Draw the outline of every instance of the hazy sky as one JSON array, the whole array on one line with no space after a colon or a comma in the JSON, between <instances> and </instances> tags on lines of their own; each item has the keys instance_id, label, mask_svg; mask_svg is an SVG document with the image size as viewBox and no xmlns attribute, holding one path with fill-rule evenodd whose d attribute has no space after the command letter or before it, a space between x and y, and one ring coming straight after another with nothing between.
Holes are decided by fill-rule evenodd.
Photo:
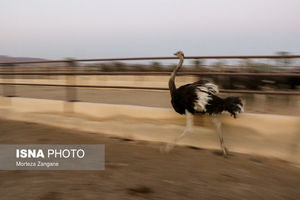
<instances>
[{"instance_id":1,"label":"hazy sky","mask_svg":"<svg viewBox=\"0 0 300 200\"><path fill-rule=\"evenodd\" d=\"M69 57L78 58L98 58L121 57L150 56L169 56L177 50L183 50L186 55L235 55L272 54L278 51L288 51L294 54L300 54L300 0L104 0L0 0L0 55L40 57L54 59Z\"/></svg>"}]
</instances>

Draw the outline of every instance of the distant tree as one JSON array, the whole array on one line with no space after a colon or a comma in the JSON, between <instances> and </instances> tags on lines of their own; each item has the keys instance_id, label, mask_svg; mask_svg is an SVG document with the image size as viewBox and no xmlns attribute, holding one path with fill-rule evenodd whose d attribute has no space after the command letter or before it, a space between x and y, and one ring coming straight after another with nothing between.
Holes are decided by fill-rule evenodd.
<instances>
[{"instance_id":1,"label":"distant tree","mask_svg":"<svg viewBox=\"0 0 300 200\"><path fill-rule=\"evenodd\" d=\"M133 64L132 71L148 71L149 69L148 65L136 64L134 66Z\"/></svg>"},{"instance_id":2,"label":"distant tree","mask_svg":"<svg viewBox=\"0 0 300 200\"><path fill-rule=\"evenodd\" d=\"M151 65L153 70L157 71L161 71L162 69L162 67L160 63L155 61L156 62L152 62Z\"/></svg>"},{"instance_id":3,"label":"distant tree","mask_svg":"<svg viewBox=\"0 0 300 200\"><path fill-rule=\"evenodd\" d=\"M204 60L196 59L197 60L193 60L192 62L194 70L200 70L204 64Z\"/></svg>"},{"instance_id":4,"label":"distant tree","mask_svg":"<svg viewBox=\"0 0 300 200\"><path fill-rule=\"evenodd\" d=\"M125 71L126 69L126 65L124 63L120 62L116 62L113 64L114 68L113 66L114 70L119 71Z\"/></svg>"},{"instance_id":5,"label":"distant tree","mask_svg":"<svg viewBox=\"0 0 300 200\"><path fill-rule=\"evenodd\" d=\"M111 71L110 68L111 67L107 64L104 63L100 64L100 68L101 66L102 71L106 72Z\"/></svg>"},{"instance_id":6,"label":"distant tree","mask_svg":"<svg viewBox=\"0 0 300 200\"><path fill-rule=\"evenodd\" d=\"M218 70L223 70L221 69L225 66L225 62L221 60L219 61L218 61L213 64L212 63L212 67Z\"/></svg>"},{"instance_id":7,"label":"distant tree","mask_svg":"<svg viewBox=\"0 0 300 200\"><path fill-rule=\"evenodd\" d=\"M199 60L194 60L193 63L195 67L199 67L201 63L201 61Z\"/></svg>"},{"instance_id":8,"label":"distant tree","mask_svg":"<svg viewBox=\"0 0 300 200\"><path fill-rule=\"evenodd\" d=\"M286 67L290 65L291 63L291 59L289 58L281 58L277 60L278 65L281 67ZM278 56L287 56L291 54L289 52L281 51L276 53Z\"/></svg>"},{"instance_id":9,"label":"distant tree","mask_svg":"<svg viewBox=\"0 0 300 200\"><path fill-rule=\"evenodd\" d=\"M201 60L197 59L198 60L194 60L193 63L194 66L197 67L203 66L204 62L205 61Z\"/></svg>"}]
</instances>

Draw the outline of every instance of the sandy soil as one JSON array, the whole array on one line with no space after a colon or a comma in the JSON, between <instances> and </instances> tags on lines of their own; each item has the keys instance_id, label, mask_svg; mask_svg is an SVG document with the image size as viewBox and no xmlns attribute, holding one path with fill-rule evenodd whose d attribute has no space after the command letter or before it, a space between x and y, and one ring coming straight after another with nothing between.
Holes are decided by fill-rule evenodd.
<instances>
[{"instance_id":1,"label":"sandy soil","mask_svg":"<svg viewBox=\"0 0 300 200\"><path fill-rule=\"evenodd\" d=\"M0 200L32 199L53 200L64 199L68 200L81 199L187 199L203 199L207 200L228 199L238 200L243 199L269 199L296 200L300 199L300 169L285 161L251 155L232 153L230 157L226 159L219 155L219 151L214 151L203 149L197 149L189 147L177 147L168 154L160 153L159 149L162 144L109 137L104 135L62 129L31 123L0 120L0 144L106 144L106 169L102 171L0 171Z\"/></svg>"}]
</instances>

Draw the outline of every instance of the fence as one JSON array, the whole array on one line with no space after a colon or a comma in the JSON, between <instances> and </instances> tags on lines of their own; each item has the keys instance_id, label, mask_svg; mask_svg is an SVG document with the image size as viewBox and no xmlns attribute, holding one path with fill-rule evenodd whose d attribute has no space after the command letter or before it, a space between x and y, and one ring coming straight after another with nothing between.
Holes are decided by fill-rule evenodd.
<instances>
[{"instance_id":1,"label":"fence","mask_svg":"<svg viewBox=\"0 0 300 200\"><path fill-rule=\"evenodd\" d=\"M20 75L25 76L35 75L48 76L66 76L66 84L40 84L18 83L13 82L7 83L0 82L3 88L3 95L7 97L12 97L16 96L15 90L15 86L30 86L43 87L47 86L58 87L62 87L66 88L66 101L78 101L77 96L77 88L111 88L124 89L147 90L168 90L168 88L156 87L141 87L119 86L84 85L80 85L76 84L76 76L84 75L85 76L93 76L97 75L101 76L110 75L132 75L136 76L161 75L169 75L171 72L98 72L80 72L76 70L77 63L90 62L119 61L157 60L166 60L179 59L176 57L143 57L139 58L122 58L100 59L90 59L68 60L49 60L43 61L9 62L0 62L0 66L9 66L9 72L0 72L1 77L10 80L14 80L15 77ZM221 72L197 72L179 72L178 76L192 75L195 76L235 76L242 77L240 76L269 77L300 77L300 73L243 73ZM73 70L70 72L16 72L15 67L19 65L30 64L50 64L53 63L64 63ZM184 58L186 59L289 59L300 58L300 55L286 55L284 56L190 56ZM222 93L231 93L254 94L288 95L300 95L300 92L296 91L272 91L250 90L226 90L224 89L219 91Z\"/></svg>"}]
</instances>

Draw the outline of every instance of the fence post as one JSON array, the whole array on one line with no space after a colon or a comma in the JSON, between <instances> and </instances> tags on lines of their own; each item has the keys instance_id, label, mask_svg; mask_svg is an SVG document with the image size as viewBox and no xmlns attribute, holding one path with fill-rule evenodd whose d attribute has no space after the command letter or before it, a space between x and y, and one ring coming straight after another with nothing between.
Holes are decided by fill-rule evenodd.
<instances>
[{"instance_id":1,"label":"fence post","mask_svg":"<svg viewBox=\"0 0 300 200\"><path fill-rule=\"evenodd\" d=\"M13 75L2 75L2 81L8 84L4 84L2 85L3 91L3 96L6 97L15 97L16 95L16 90L14 85L8 85L11 83L13 84L15 80L13 79L15 79L15 75L11 74ZM9 70L9 72L14 73L15 71L15 66L12 64L6 64L5 67L7 67Z\"/></svg>"},{"instance_id":2,"label":"fence post","mask_svg":"<svg viewBox=\"0 0 300 200\"><path fill-rule=\"evenodd\" d=\"M77 88L75 87L66 87L66 101L70 102L74 102L78 101L77 96ZM67 75L66 78L66 85L76 85L76 75ZM66 62L68 66L71 70L69 71L74 72L76 72L77 71L76 66L77 68L76 62L73 60L67 60Z\"/></svg>"}]
</instances>

